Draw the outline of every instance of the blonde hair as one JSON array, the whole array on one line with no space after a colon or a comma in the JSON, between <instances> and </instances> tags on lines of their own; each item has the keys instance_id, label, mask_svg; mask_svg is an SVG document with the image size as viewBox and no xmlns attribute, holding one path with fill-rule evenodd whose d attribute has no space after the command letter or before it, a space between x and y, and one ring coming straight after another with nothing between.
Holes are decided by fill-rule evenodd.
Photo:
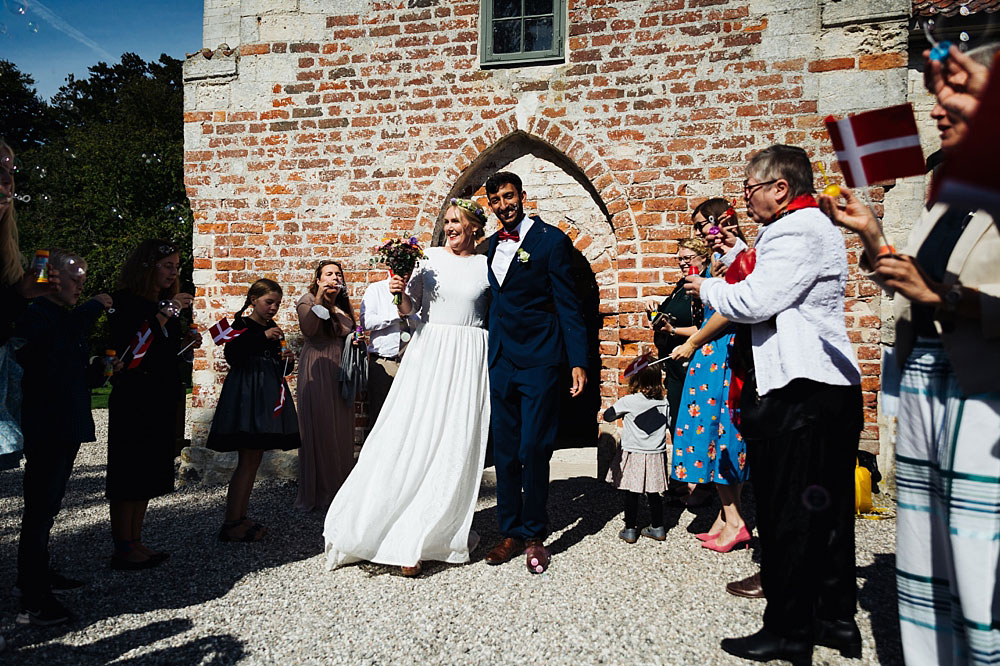
<instances>
[{"instance_id":1,"label":"blonde hair","mask_svg":"<svg viewBox=\"0 0 1000 666\"><path fill-rule=\"evenodd\" d=\"M688 249L694 252L703 259L707 260L710 255L710 250L706 242L700 238L694 237L680 240L678 243L678 249L683 248Z\"/></svg>"},{"instance_id":2,"label":"blonde hair","mask_svg":"<svg viewBox=\"0 0 1000 666\"><path fill-rule=\"evenodd\" d=\"M13 201L0 214L0 255L0 282L4 286L8 286L19 281L24 275L24 269L18 243L18 233ZM13 158L13 151L4 140L0 138L0 153L8 151Z\"/></svg>"}]
</instances>

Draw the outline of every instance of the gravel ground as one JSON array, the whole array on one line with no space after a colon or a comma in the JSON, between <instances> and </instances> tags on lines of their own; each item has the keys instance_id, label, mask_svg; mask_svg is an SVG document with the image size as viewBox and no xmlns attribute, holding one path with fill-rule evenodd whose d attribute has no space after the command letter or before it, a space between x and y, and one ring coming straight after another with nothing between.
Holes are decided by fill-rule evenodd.
<instances>
[{"instance_id":1,"label":"gravel ground","mask_svg":"<svg viewBox=\"0 0 1000 666\"><path fill-rule=\"evenodd\" d=\"M109 569L110 539L103 493L105 448L103 441L83 446L52 539L53 563L66 574L89 582L86 588L65 598L78 619L63 627L39 628L15 625L16 599L0 593L0 630L9 642L0 662L23 664L379 664L392 663L719 664L742 663L719 650L719 639L758 630L764 602L728 596L723 583L753 573L755 549L721 555L702 549L691 534L706 530L717 507L686 511L667 509L667 542L642 541L632 546L618 540L621 504L611 488L590 478L553 481L549 503L554 532L548 542L554 555L551 571L538 577L527 573L520 558L498 568L484 565L482 545L470 565L431 564L420 579L405 579L389 568L365 563L328 573L322 560L322 516L293 510L294 482L258 482L251 500L251 515L270 526L270 534L259 544L223 544L216 539L226 488L194 486L153 501L146 523L146 542L174 554L164 566L145 572L116 572ZM859 607L858 619L865 639L863 663L901 663L893 574L894 520L857 522ZM21 508L21 471L0 472L0 589L8 590L15 579L16 540ZM495 489L484 484L473 524L487 546L496 541ZM858 664L824 648L816 648L814 663ZM97 411L98 431L106 432L106 412Z\"/></svg>"}]
</instances>

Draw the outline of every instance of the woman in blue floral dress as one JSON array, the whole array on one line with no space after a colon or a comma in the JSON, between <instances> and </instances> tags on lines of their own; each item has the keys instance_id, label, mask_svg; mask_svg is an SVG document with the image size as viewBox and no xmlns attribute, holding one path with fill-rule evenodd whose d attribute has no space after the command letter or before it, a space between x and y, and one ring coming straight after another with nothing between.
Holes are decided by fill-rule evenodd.
<instances>
[{"instance_id":1,"label":"woman in blue floral dress","mask_svg":"<svg viewBox=\"0 0 1000 666\"><path fill-rule=\"evenodd\" d=\"M723 507L710 530L697 536L706 548L723 552L748 541L750 535L741 514L740 497L742 485L748 478L745 443L732 421L727 401L732 372L728 362L734 330L730 325L704 340L708 332L717 326L719 319L708 329L714 311L706 304L704 308L704 324L698 334L675 350L682 358L693 353L685 380L680 408L673 435L672 477L686 483L715 483ZM695 209L692 219L696 228L705 230L706 240L711 244L713 235L718 235L718 224L709 224L726 216L729 203L724 199L710 199Z\"/></svg>"}]
</instances>

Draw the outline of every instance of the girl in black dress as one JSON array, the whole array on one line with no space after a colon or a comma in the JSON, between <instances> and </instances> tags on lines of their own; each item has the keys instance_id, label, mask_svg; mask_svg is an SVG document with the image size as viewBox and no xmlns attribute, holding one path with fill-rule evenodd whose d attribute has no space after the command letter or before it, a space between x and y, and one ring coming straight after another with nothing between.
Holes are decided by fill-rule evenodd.
<instances>
[{"instance_id":1,"label":"girl in black dress","mask_svg":"<svg viewBox=\"0 0 1000 666\"><path fill-rule=\"evenodd\" d=\"M245 303L234 319L233 329L246 331L225 345L225 357L230 367L219 398L207 444L214 451L238 451L238 463L229 485L225 518L219 533L219 540L248 542L261 540L266 531L262 525L246 517L252 486L265 450L274 449L288 450L298 448L300 444L297 414L285 378L294 366L294 357L283 345L283 333L273 319L280 306L283 293L278 283L268 279L259 279L250 287ZM253 308L248 316L242 316L248 307Z\"/></svg>"},{"instance_id":2,"label":"girl in black dress","mask_svg":"<svg viewBox=\"0 0 1000 666\"><path fill-rule=\"evenodd\" d=\"M177 318L178 313L192 305L193 295L179 291L180 256L176 246L167 240L153 239L142 242L126 259L119 281L119 290L113 294L114 310L109 312L110 348L116 351L127 367L113 377L109 403L109 420L106 495L109 500L114 552L110 562L112 568L122 570L143 569L156 566L166 560L169 555L147 548L142 541L142 529L149 499L173 492L178 410L185 398L181 370L183 359L178 354L185 345L200 346L202 335L183 330ZM143 325L148 323L151 341L139 364L129 369L135 356L134 339Z\"/></svg>"}]
</instances>

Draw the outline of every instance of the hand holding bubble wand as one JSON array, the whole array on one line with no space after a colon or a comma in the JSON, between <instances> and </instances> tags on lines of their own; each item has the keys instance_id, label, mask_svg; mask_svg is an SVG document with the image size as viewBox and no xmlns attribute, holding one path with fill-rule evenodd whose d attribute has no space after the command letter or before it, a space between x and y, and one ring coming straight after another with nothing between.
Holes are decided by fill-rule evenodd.
<instances>
[{"instance_id":1,"label":"hand holding bubble wand","mask_svg":"<svg viewBox=\"0 0 1000 666\"><path fill-rule=\"evenodd\" d=\"M868 209L877 226L878 235L881 240L881 244L878 250L878 255L896 255L896 248L889 242L885 234L880 218L876 213L868 195L867 187L857 189L857 195L860 200ZM830 182L823 162L819 161L817 164L825 184L822 194L830 197L836 200L843 195L846 200L848 196L843 192L839 186Z\"/></svg>"}]
</instances>

